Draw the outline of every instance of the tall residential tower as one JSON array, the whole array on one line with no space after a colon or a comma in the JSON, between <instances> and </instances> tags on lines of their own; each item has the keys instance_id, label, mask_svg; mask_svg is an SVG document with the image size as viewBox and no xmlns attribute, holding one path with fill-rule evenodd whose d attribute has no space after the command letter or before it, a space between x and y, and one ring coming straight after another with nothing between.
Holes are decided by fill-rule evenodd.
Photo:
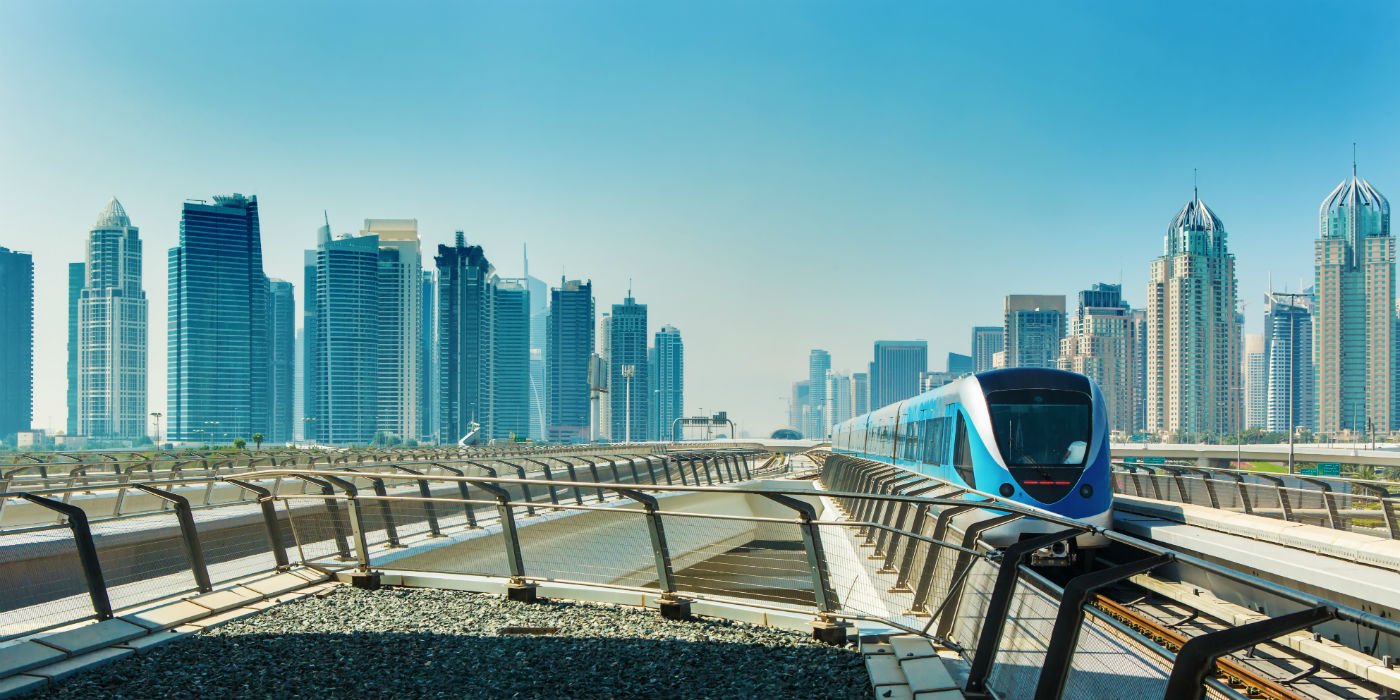
<instances>
[{"instance_id":1,"label":"tall residential tower","mask_svg":"<svg viewBox=\"0 0 1400 700\"><path fill-rule=\"evenodd\" d=\"M84 285L78 298L77 385L77 434L97 438L138 439L146 435L147 399L147 302L142 286L142 246L138 233L118 200L112 197L91 229L87 243Z\"/></svg>"}]
</instances>

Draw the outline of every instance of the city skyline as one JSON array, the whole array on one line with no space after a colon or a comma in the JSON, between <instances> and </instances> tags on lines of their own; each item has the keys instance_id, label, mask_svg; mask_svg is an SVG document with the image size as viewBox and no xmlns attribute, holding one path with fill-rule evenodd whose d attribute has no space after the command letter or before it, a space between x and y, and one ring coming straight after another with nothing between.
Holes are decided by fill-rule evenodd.
<instances>
[{"instance_id":1,"label":"city skyline","mask_svg":"<svg viewBox=\"0 0 1400 700\"><path fill-rule=\"evenodd\" d=\"M1122 282L1126 301L1140 308L1164 213L1176 207L1193 167L1200 167L1202 193L1228 217L1241 297L1256 303L1272 274L1278 290L1299 290L1311 277L1318 202L1349 170L1350 144L1359 141L1361 170L1383 192L1400 181L1400 138L1383 118L1396 98L1378 95L1366 110L1336 110L1315 95L1356 89L1395 73L1397 61L1377 38L1397 17L1389 5L1345 6L1322 18L1286 7L1265 17L1240 9L1029 7L1008 19L971 7L897 8L877 21L846 5L813 5L800 23L773 8L648 9L626 25L601 11L463 6L441 13L438 30L413 13L387 17L352 7L329 21L315 8L275 14L272 4L228 9L86 8L33 4L0 7L8 48L0 60L17 100L0 133L0 200L15 230L0 245L35 253L35 426L65 427L66 274L96 209L114 194L141 225L150 319L150 411L166 406L166 288L162 253L175 243L182 200L221 191L260 195L267 276L297 281L301 257L327 209L338 234L366 216L416 217L427 250L463 228L489 251L514 251L529 242L537 277L592 279L602 308L622 298L629 279L654 311L648 334L667 322L687 330L688 410L724 408L755 435L781 425L793 358L824 346L838 372L860 371L873 338L928 338L931 356L967 351L968 328L995 323L1007 293L1071 294L1096 281ZM860 258L901 298L932 301L920 315L874 305L864 275L838 275L855 240L865 246ZM376 100L327 124L324 108L407 90L420 97L412 119ZM1230 46L1211 55L1182 55L1169 47L1188 26ZM359 48L382 29L423 38L390 55ZM1217 107L1208 114L1161 110L1177 89ZM226 24L228 38L199 42L179 31L191 21ZM731 338L755 336L779 320L783 326L758 353ZM1024 254L1001 260L981 248L994 233ZM140 49L114 56L97 49L114 30ZM786 280L796 274L819 274L825 283L797 294ZM986 223L981 212L1010 191L1016 203ZM715 277L725 280L699 293L669 281ZM731 58L703 58L716 40L734 49ZM263 52L230 38L265 33ZM254 75L240 94L222 75ZM88 118L92 99L106 100L100 121ZM469 55L442 61L457 44L470 47ZM1262 318L1252 313L1246 329L1262 331ZM699 249L677 256L674 240ZM1201 12L1220 20L1201 29Z\"/></svg>"}]
</instances>

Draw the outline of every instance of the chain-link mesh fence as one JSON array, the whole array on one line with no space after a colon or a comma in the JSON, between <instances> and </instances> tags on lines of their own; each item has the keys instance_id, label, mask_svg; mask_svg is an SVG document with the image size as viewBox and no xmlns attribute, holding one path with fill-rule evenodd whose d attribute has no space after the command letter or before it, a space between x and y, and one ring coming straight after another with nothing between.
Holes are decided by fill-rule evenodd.
<instances>
[{"instance_id":1,"label":"chain-link mesh fence","mask_svg":"<svg viewBox=\"0 0 1400 700\"><path fill-rule=\"evenodd\" d=\"M92 617L94 611L72 533L66 527L0 537L0 625L0 639L7 639L34 631Z\"/></svg>"}]
</instances>

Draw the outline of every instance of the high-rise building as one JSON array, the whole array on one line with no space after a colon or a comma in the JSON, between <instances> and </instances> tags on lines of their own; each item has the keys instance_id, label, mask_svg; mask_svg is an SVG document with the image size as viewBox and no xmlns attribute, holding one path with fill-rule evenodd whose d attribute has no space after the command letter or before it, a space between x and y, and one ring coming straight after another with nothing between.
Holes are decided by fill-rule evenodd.
<instances>
[{"instance_id":1,"label":"high-rise building","mask_svg":"<svg viewBox=\"0 0 1400 700\"><path fill-rule=\"evenodd\" d=\"M810 399L810 383L808 379L792 383L790 398L788 404L789 413L788 418L790 427L800 432L804 432L805 417Z\"/></svg>"},{"instance_id":2,"label":"high-rise building","mask_svg":"<svg viewBox=\"0 0 1400 700\"><path fill-rule=\"evenodd\" d=\"M178 246L170 249L168 259L167 424L170 441L223 444L270 430L271 368L267 311L268 280L263 271L257 198L238 194L213 197L213 203L189 200L183 205Z\"/></svg>"},{"instance_id":3,"label":"high-rise building","mask_svg":"<svg viewBox=\"0 0 1400 700\"><path fill-rule=\"evenodd\" d=\"M1061 341L1066 331L1065 300L1064 295L1009 295L1005 298L1004 313L1004 346L1006 367L1047 368L1056 368Z\"/></svg>"},{"instance_id":4,"label":"high-rise building","mask_svg":"<svg viewBox=\"0 0 1400 700\"><path fill-rule=\"evenodd\" d=\"M824 409L824 415L828 424L827 428L829 433L831 427L845 421L850 420L853 416L853 403L852 384L850 378L845 374L829 370L826 374L826 401Z\"/></svg>"},{"instance_id":5,"label":"high-rise building","mask_svg":"<svg viewBox=\"0 0 1400 700\"><path fill-rule=\"evenodd\" d=\"M139 439L146 435L147 397L147 303L141 282L142 266L142 247L137 227L133 226L120 203L112 197L92 227L87 241L84 285L78 299L77 434L106 439Z\"/></svg>"},{"instance_id":6,"label":"high-rise building","mask_svg":"<svg viewBox=\"0 0 1400 700\"><path fill-rule=\"evenodd\" d=\"M1318 426L1315 360L1313 349L1314 331L1310 295L1271 294L1267 295L1263 349L1267 377L1265 427L1272 432L1286 432L1299 427L1316 430Z\"/></svg>"},{"instance_id":7,"label":"high-rise building","mask_svg":"<svg viewBox=\"0 0 1400 700\"><path fill-rule=\"evenodd\" d=\"M528 254L524 258L524 275L530 296L530 417L529 438L539 442L545 439L545 427L547 423L545 395L546 355L548 328L548 306L550 294L545 282L530 275L528 269Z\"/></svg>"},{"instance_id":8,"label":"high-rise building","mask_svg":"<svg viewBox=\"0 0 1400 700\"><path fill-rule=\"evenodd\" d=\"M379 351L378 316L379 312L380 252L377 236L343 236L332 240L328 224L319 230L317 250L306 252L304 307L303 431L307 440L316 444L337 445L365 444L373 438L378 427Z\"/></svg>"},{"instance_id":9,"label":"high-rise building","mask_svg":"<svg viewBox=\"0 0 1400 700\"><path fill-rule=\"evenodd\" d=\"M831 367L830 355L826 350L814 349L809 352L808 399L803 418L802 432L810 439L823 439L827 434L828 423L825 418L826 390L826 375Z\"/></svg>"},{"instance_id":10,"label":"high-rise building","mask_svg":"<svg viewBox=\"0 0 1400 700\"><path fill-rule=\"evenodd\" d=\"M1147 313L1145 307L1130 311L1132 328L1134 361L1133 416L1132 433L1135 435L1146 431L1147 401Z\"/></svg>"},{"instance_id":11,"label":"high-rise building","mask_svg":"<svg viewBox=\"0 0 1400 700\"><path fill-rule=\"evenodd\" d=\"M590 281L561 280L560 286L551 290L547 345L545 356L546 370L547 435L550 442L583 442L589 440L590 418L590 397L589 366L594 347L595 305Z\"/></svg>"},{"instance_id":12,"label":"high-rise building","mask_svg":"<svg viewBox=\"0 0 1400 700\"><path fill-rule=\"evenodd\" d=\"M438 369L437 344L437 294L435 268L422 270L420 327L421 331L419 360L423 378L419 404L419 441L437 444L437 434L440 428L440 423L437 409L440 401L440 377Z\"/></svg>"},{"instance_id":13,"label":"high-rise building","mask_svg":"<svg viewBox=\"0 0 1400 700\"><path fill-rule=\"evenodd\" d=\"M529 421L530 298L525 280L494 277L490 284L490 335L488 344L489 370L489 386L488 419L485 424L486 433L491 439L504 440L523 439L528 435Z\"/></svg>"},{"instance_id":14,"label":"high-rise building","mask_svg":"<svg viewBox=\"0 0 1400 700\"><path fill-rule=\"evenodd\" d=\"M1173 219L1165 236L1163 254L1151 263L1147 313L1147 431L1191 441L1205 436L1232 434L1238 429L1240 370L1241 363L1234 258L1229 252L1224 224L1195 194Z\"/></svg>"},{"instance_id":15,"label":"high-rise building","mask_svg":"<svg viewBox=\"0 0 1400 700\"><path fill-rule=\"evenodd\" d=\"M1267 427L1267 406L1268 384L1267 365L1265 351L1265 339L1263 334L1246 333L1244 337L1244 364L1242 370L1244 382L1244 420L1246 428L1258 428L1262 429Z\"/></svg>"},{"instance_id":16,"label":"high-rise building","mask_svg":"<svg viewBox=\"0 0 1400 700\"><path fill-rule=\"evenodd\" d=\"M1004 328L997 326L980 326L972 328L972 345L973 371L979 373L995 368L994 359L995 354L1004 350Z\"/></svg>"},{"instance_id":17,"label":"high-rise building","mask_svg":"<svg viewBox=\"0 0 1400 700\"><path fill-rule=\"evenodd\" d=\"M1072 320L1070 334L1062 339L1057 363L1060 369L1083 374L1097 383L1104 397L1110 429L1127 433L1133 430L1135 374L1133 331L1131 309L1122 299L1121 285L1099 283L1079 293L1079 309Z\"/></svg>"},{"instance_id":18,"label":"high-rise building","mask_svg":"<svg viewBox=\"0 0 1400 700\"><path fill-rule=\"evenodd\" d=\"M86 262L69 263L68 289L67 379L66 435L78 435L78 367L79 345L79 303L86 280Z\"/></svg>"},{"instance_id":19,"label":"high-rise building","mask_svg":"<svg viewBox=\"0 0 1400 700\"><path fill-rule=\"evenodd\" d=\"M657 411L657 433L661 439L676 441L682 439L682 428L674 422L684 416L684 346L680 331L673 326L665 325L654 336L656 359L656 375L655 380Z\"/></svg>"},{"instance_id":20,"label":"high-rise building","mask_svg":"<svg viewBox=\"0 0 1400 700\"><path fill-rule=\"evenodd\" d=\"M1318 428L1324 432L1388 430L1396 426L1393 403L1395 388L1395 238L1391 235L1389 202L1369 182L1357 176L1354 165L1352 177L1338 185L1322 203L1319 212L1320 233L1315 245L1316 304L1313 310L1318 398Z\"/></svg>"},{"instance_id":21,"label":"high-rise building","mask_svg":"<svg viewBox=\"0 0 1400 700\"><path fill-rule=\"evenodd\" d=\"M952 374L959 376L973 373L973 358L969 355L949 352L947 358L947 371Z\"/></svg>"},{"instance_id":22,"label":"high-rise building","mask_svg":"<svg viewBox=\"0 0 1400 700\"><path fill-rule=\"evenodd\" d=\"M853 397L853 415L858 416L870 412L870 400L869 377L867 373L852 373L851 378Z\"/></svg>"},{"instance_id":23,"label":"high-rise building","mask_svg":"<svg viewBox=\"0 0 1400 700\"><path fill-rule=\"evenodd\" d=\"M636 303L630 292L622 304L613 304L609 337L609 401L611 405L611 440L624 442L644 440L648 434L648 413L649 409L647 347L647 305Z\"/></svg>"},{"instance_id":24,"label":"high-rise building","mask_svg":"<svg viewBox=\"0 0 1400 700\"><path fill-rule=\"evenodd\" d=\"M596 441L607 441L612 439L611 382L612 375L611 364L611 354L612 322L611 314L604 312L598 322L597 341L598 345L596 354L599 365L593 376L591 389L597 401L596 422L592 431Z\"/></svg>"},{"instance_id":25,"label":"high-rise building","mask_svg":"<svg viewBox=\"0 0 1400 700\"><path fill-rule=\"evenodd\" d=\"M271 409L271 427L265 438L271 445L283 445L294 439L296 336L294 286L289 282L278 279L270 279L269 284L270 339L272 368Z\"/></svg>"},{"instance_id":26,"label":"high-rise building","mask_svg":"<svg viewBox=\"0 0 1400 700\"><path fill-rule=\"evenodd\" d=\"M480 427L487 427L489 368L490 312L491 301L489 283L493 269L480 246L467 246L464 233L458 231L453 246L439 245L436 258L438 302L437 342L440 397L438 407L440 440L445 443L455 443L471 432L473 422Z\"/></svg>"},{"instance_id":27,"label":"high-rise building","mask_svg":"<svg viewBox=\"0 0 1400 700\"><path fill-rule=\"evenodd\" d=\"M927 341L877 340L874 344L874 359L871 364L869 377L871 398L870 404L872 411L921 393L921 375L928 372Z\"/></svg>"},{"instance_id":28,"label":"high-rise building","mask_svg":"<svg viewBox=\"0 0 1400 700\"><path fill-rule=\"evenodd\" d=\"M34 320L33 287L34 272L31 254L0 247L0 347L0 395L5 399L0 402L0 439L12 439L17 432L29 430L32 426L33 382L33 332Z\"/></svg>"},{"instance_id":29,"label":"high-rise building","mask_svg":"<svg viewBox=\"0 0 1400 700\"><path fill-rule=\"evenodd\" d=\"M421 363L422 274L421 248L416 219L366 219L360 237L375 236L380 252L379 273L379 379L376 428L382 439L397 441L418 437L422 427L419 416L424 380Z\"/></svg>"}]
</instances>

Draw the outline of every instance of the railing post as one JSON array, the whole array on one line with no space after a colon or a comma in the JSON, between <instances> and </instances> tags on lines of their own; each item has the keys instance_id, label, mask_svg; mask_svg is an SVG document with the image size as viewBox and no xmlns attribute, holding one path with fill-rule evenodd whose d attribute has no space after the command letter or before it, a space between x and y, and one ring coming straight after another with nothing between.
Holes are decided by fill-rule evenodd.
<instances>
[{"instance_id":1,"label":"railing post","mask_svg":"<svg viewBox=\"0 0 1400 700\"><path fill-rule=\"evenodd\" d=\"M1288 522L1293 522L1292 510L1283 480L1279 477L1275 477L1263 474L1256 474L1257 477L1273 484L1281 510L1283 519Z\"/></svg>"},{"instance_id":2,"label":"railing post","mask_svg":"<svg viewBox=\"0 0 1400 700\"><path fill-rule=\"evenodd\" d=\"M352 559L351 549L349 538L353 533L346 531L346 527L341 517L340 510L335 494L335 489L327 480L302 474L293 474L292 476L301 480L308 484L318 486L325 498L323 500L327 510L331 523L332 534L337 546L337 553L341 559Z\"/></svg>"},{"instance_id":3,"label":"railing post","mask_svg":"<svg viewBox=\"0 0 1400 700\"><path fill-rule=\"evenodd\" d=\"M283 546L280 522L277 516L275 504L275 497L269 489L239 479L228 477L222 477L225 482L230 483L254 494L260 507L264 523L266 535L278 570L285 570L290 566L285 547Z\"/></svg>"},{"instance_id":4,"label":"railing post","mask_svg":"<svg viewBox=\"0 0 1400 700\"><path fill-rule=\"evenodd\" d=\"M443 537L440 527L429 483L425 478L416 480L429 526L429 537ZM422 472L396 464L390 466L401 471L412 475L423 476Z\"/></svg>"},{"instance_id":5,"label":"railing post","mask_svg":"<svg viewBox=\"0 0 1400 700\"><path fill-rule=\"evenodd\" d=\"M1007 548L1003 554L973 656L965 689L970 693L982 694L987 692L987 683L1009 614L1015 588L1019 580L1020 568L1028 557L1038 550L1074 537L1080 532L1076 530L1066 530L1060 532L1020 541Z\"/></svg>"},{"instance_id":6,"label":"railing post","mask_svg":"<svg viewBox=\"0 0 1400 700\"><path fill-rule=\"evenodd\" d=\"M621 455L626 458L629 469L633 478L632 484L640 484L640 476L635 463L635 458L627 455Z\"/></svg>"},{"instance_id":7,"label":"railing post","mask_svg":"<svg viewBox=\"0 0 1400 700\"><path fill-rule=\"evenodd\" d=\"M532 497L528 483L522 483L521 486L523 497L526 502L527 516L533 516L535 512L532 501ZM517 473L517 477L523 481L527 481L528 477L524 468L516 463L503 461L503 463L509 464L514 467Z\"/></svg>"},{"instance_id":8,"label":"railing post","mask_svg":"<svg viewBox=\"0 0 1400 700\"><path fill-rule=\"evenodd\" d=\"M16 493L15 495L29 502L56 512L66 517L68 525L72 533L94 613L97 619L102 620L113 618L113 612L86 513L79 507L51 499L27 493Z\"/></svg>"},{"instance_id":9,"label":"railing post","mask_svg":"<svg viewBox=\"0 0 1400 700\"><path fill-rule=\"evenodd\" d=\"M575 466L570 460L557 457L549 457L566 465L569 481L577 483L579 481L576 474ZM580 487L575 485L572 488L577 506L584 503Z\"/></svg>"},{"instance_id":10,"label":"railing post","mask_svg":"<svg viewBox=\"0 0 1400 700\"><path fill-rule=\"evenodd\" d=\"M938 544L930 544L931 550L925 564L921 569L919 578L915 587L910 609L910 614L930 614L927 605L933 578L940 558L945 548L941 546L945 541L952 517L979 507L972 504L948 507L938 513L931 538Z\"/></svg>"},{"instance_id":11,"label":"railing post","mask_svg":"<svg viewBox=\"0 0 1400 700\"><path fill-rule=\"evenodd\" d=\"M552 471L547 462L542 461L530 458L522 457L522 460L536 465L541 467L545 476L545 480L551 503L557 505L559 504L556 486L552 482L553 480Z\"/></svg>"},{"instance_id":12,"label":"railing post","mask_svg":"<svg viewBox=\"0 0 1400 700\"><path fill-rule=\"evenodd\" d=\"M510 600L520 602L535 602L537 598L537 586L525 579L523 557L509 492L497 484L486 482L477 482L478 486L492 494L497 500L497 505L506 551L510 581L507 587L507 595Z\"/></svg>"},{"instance_id":13,"label":"railing post","mask_svg":"<svg viewBox=\"0 0 1400 700\"><path fill-rule=\"evenodd\" d=\"M1356 483L1355 485L1370 492L1376 496L1381 507L1385 524L1390 539L1400 539L1400 523L1397 519L1393 501L1389 497L1388 489L1379 485L1364 483Z\"/></svg>"},{"instance_id":14,"label":"railing post","mask_svg":"<svg viewBox=\"0 0 1400 700\"><path fill-rule=\"evenodd\" d=\"M130 485L134 488L171 504L174 508L181 533L182 544L197 588L200 592L212 592L212 585L188 499L175 493L139 483Z\"/></svg>"},{"instance_id":15,"label":"railing post","mask_svg":"<svg viewBox=\"0 0 1400 700\"><path fill-rule=\"evenodd\" d=\"M1341 519L1334 499L1335 497L1330 485L1325 481L1303 477L1299 477L1299 481L1317 486L1322 492L1322 497L1327 515L1329 528L1339 530L1345 529Z\"/></svg>"},{"instance_id":16,"label":"railing post","mask_svg":"<svg viewBox=\"0 0 1400 700\"><path fill-rule=\"evenodd\" d=\"M1066 684L1085 613L1085 606L1090 595L1096 590L1173 561L1174 555L1160 554L1129 563L1077 576L1065 585L1045 656L1034 696L1035 700L1060 700Z\"/></svg>"},{"instance_id":17,"label":"railing post","mask_svg":"<svg viewBox=\"0 0 1400 700\"><path fill-rule=\"evenodd\" d=\"M814 623L814 637L827 644L842 645L846 642L846 627L830 616L839 605L835 591L831 588L828 567L816 522L816 511L813 506L799 499L780 494L760 493L764 497L796 511L801 521L799 527L802 533L804 548L813 583L815 599L818 610L818 618Z\"/></svg>"},{"instance_id":18,"label":"railing post","mask_svg":"<svg viewBox=\"0 0 1400 700\"><path fill-rule=\"evenodd\" d=\"M710 465L710 461L711 457L708 455L704 455L698 458L704 471L707 486L714 486L715 484L711 474ZM698 472L695 480L699 481ZM694 461L692 459L692 465L694 465Z\"/></svg>"},{"instance_id":19,"label":"railing post","mask_svg":"<svg viewBox=\"0 0 1400 700\"><path fill-rule=\"evenodd\" d=\"M390 502L387 499L387 491L383 479L371 477L372 490L377 498L380 514L384 522L388 542L387 546L391 548L398 548L402 547L398 534Z\"/></svg>"},{"instance_id":20,"label":"railing post","mask_svg":"<svg viewBox=\"0 0 1400 700\"><path fill-rule=\"evenodd\" d=\"M1243 475L1233 472L1227 472L1227 475L1231 477L1236 483L1237 492L1243 507L1244 514L1253 514L1253 508L1248 489L1245 482Z\"/></svg>"},{"instance_id":21,"label":"railing post","mask_svg":"<svg viewBox=\"0 0 1400 700\"><path fill-rule=\"evenodd\" d=\"M597 469L597 464L592 459L585 457L578 457L588 464L593 483L601 483L602 481ZM603 489L599 488L594 491L596 491L597 502L605 502L605 494Z\"/></svg>"},{"instance_id":22,"label":"railing post","mask_svg":"<svg viewBox=\"0 0 1400 700\"><path fill-rule=\"evenodd\" d=\"M467 483L464 479L456 482L458 486L459 494L462 500L469 527L474 528L478 526ZM438 463L433 463L433 465L458 477L466 476L463 470Z\"/></svg>"},{"instance_id":23,"label":"railing post","mask_svg":"<svg viewBox=\"0 0 1400 700\"><path fill-rule=\"evenodd\" d=\"M1192 504L1189 492L1186 485L1183 470L1171 467L1165 467L1166 471L1171 475L1173 480L1177 487L1182 503L1187 504Z\"/></svg>"},{"instance_id":24,"label":"railing post","mask_svg":"<svg viewBox=\"0 0 1400 700\"><path fill-rule=\"evenodd\" d=\"M668 460L676 465L676 470L680 477L682 484L688 486L690 485L687 479L681 458L677 456L668 456ZM670 474L669 465L667 471L668 484L672 483ZM694 485L699 486L698 482Z\"/></svg>"},{"instance_id":25,"label":"railing post","mask_svg":"<svg viewBox=\"0 0 1400 700\"><path fill-rule=\"evenodd\" d=\"M966 577L974 563L972 559L975 555L971 552L982 533L1000 526L1021 520L1024 516L1020 514L1007 514L972 523L966 530L962 542L963 551L959 551L951 570L953 576L943 602L940 605L941 614L933 613L924 628L925 633L933 623L936 616L939 624L935 635L941 639L947 639L951 633L961 594L966 582Z\"/></svg>"},{"instance_id":26,"label":"railing post","mask_svg":"<svg viewBox=\"0 0 1400 700\"><path fill-rule=\"evenodd\" d=\"M618 472L615 458L609 456L602 459L607 462L613 477L612 483L616 484L621 483L619 471Z\"/></svg>"},{"instance_id":27,"label":"railing post","mask_svg":"<svg viewBox=\"0 0 1400 700\"><path fill-rule=\"evenodd\" d=\"M674 620L688 620L691 616L690 601L681 598L677 593L672 562L661 516L658 510L658 503L655 497L630 489L616 489L620 494L636 501L642 505L645 511L649 535L653 551L661 595L658 603L663 618Z\"/></svg>"},{"instance_id":28,"label":"railing post","mask_svg":"<svg viewBox=\"0 0 1400 700\"><path fill-rule=\"evenodd\" d=\"M1202 469L1197 469L1196 473L1200 474L1204 486L1207 493L1208 499L1211 507L1215 509L1220 509L1220 503L1215 488L1213 476L1211 471Z\"/></svg>"},{"instance_id":29,"label":"railing post","mask_svg":"<svg viewBox=\"0 0 1400 700\"><path fill-rule=\"evenodd\" d=\"M1336 610L1325 605L1298 611L1191 638L1184 643L1178 652L1166 685L1164 697L1183 700L1201 700L1205 695L1204 683L1212 667L1220 657L1231 652L1250 647L1335 618Z\"/></svg>"}]
</instances>

